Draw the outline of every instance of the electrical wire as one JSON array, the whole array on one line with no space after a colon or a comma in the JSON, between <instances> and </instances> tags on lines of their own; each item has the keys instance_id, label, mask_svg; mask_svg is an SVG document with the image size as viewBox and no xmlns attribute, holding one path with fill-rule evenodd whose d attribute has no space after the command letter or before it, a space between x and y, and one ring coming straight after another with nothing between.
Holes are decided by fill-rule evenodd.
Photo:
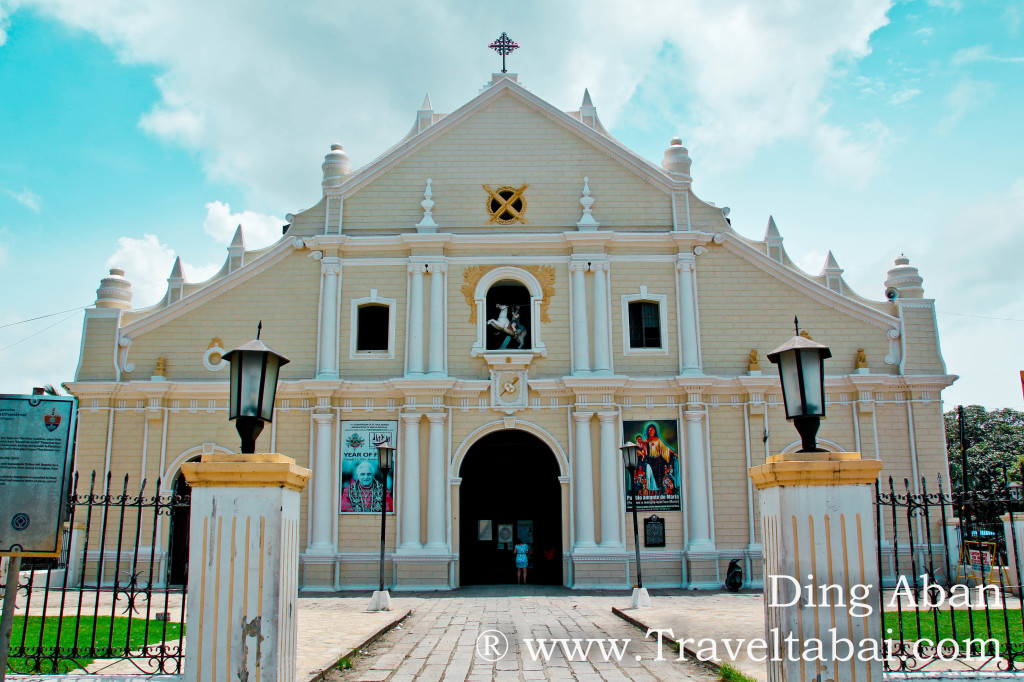
<instances>
[{"instance_id":1,"label":"electrical wire","mask_svg":"<svg viewBox=\"0 0 1024 682\"><path fill-rule=\"evenodd\" d=\"M1024 319L988 316L979 315L962 313L958 313L942 311L936 311L938 314L949 315L991 320L1004 321L1024 322Z\"/></svg>"},{"instance_id":2,"label":"electrical wire","mask_svg":"<svg viewBox=\"0 0 1024 682\"><path fill-rule=\"evenodd\" d=\"M0 353L38 335L71 319L76 316L76 314L80 309L76 308L72 314L62 319L57 322L42 329L7 346L0 348Z\"/></svg>"},{"instance_id":3,"label":"electrical wire","mask_svg":"<svg viewBox=\"0 0 1024 682\"><path fill-rule=\"evenodd\" d=\"M80 306L78 307L44 315L15 322L0 325L0 329L18 325L58 315L69 312L81 310L89 306Z\"/></svg>"}]
</instances>

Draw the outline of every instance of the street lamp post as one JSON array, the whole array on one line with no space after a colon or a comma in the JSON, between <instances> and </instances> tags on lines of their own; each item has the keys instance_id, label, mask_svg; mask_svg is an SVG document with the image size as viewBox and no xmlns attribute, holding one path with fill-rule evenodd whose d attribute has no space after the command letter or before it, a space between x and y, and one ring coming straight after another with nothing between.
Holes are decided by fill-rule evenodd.
<instances>
[{"instance_id":1,"label":"street lamp post","mask_svg":"<svg viewBox=\"0 0 1024 682\"><path fill-rule=\"evenodd\" d=\"M379 566L379 590L373 593L368 611L390 610L390 597L389 592L385 590L384 566L385 550L385 539L387 504L387 478L393 468L395 448L386 444L378 446L379 469L382 474L381 517Z\"/></svg>"},{"instance_id":2,"label":"street lamp post","mask_svg":"<svg viewBox=\"0 0 1024 682\"><path fill-rule=\"evenodd\" d=\"M261 321L258 326L257 338L224 354L222 358L230 363L229 420L234 420L241 440L241 454L254 454L256 440L266 424L272 421L279 369L290 361L259 340L262 327Z\"/></svg>"},{"instance_id":3,"label":"street lamp post","mask_svg":"<svg viewBox=\"0 0 1024 682\"><path fill-rule=\"evenodd\" d=\"M794 318L797 335L766 356L771 362L778 365L787 420L792 420L801 438L801 452L825 452L817 447L816 436L821 420L825 417L824 360L832 356L828 347L800 335L798 321Z\"/></svg>"},{"instance_id":4,"label":"street lamp post","mask_svg":"<svg viewBox=\"0 0 1024 682\"><path fill-rule=\"evenodd\" d=\"M620 447L623 456L623 460L630 483L629 489L633 500L632 511L637 582L632 594L632 607L647 606L652 606L647 590L643 586L639 542L637 511L636 473L638 466L638 446L634 443L627 443Z\"/></svg>"}]
</instances>

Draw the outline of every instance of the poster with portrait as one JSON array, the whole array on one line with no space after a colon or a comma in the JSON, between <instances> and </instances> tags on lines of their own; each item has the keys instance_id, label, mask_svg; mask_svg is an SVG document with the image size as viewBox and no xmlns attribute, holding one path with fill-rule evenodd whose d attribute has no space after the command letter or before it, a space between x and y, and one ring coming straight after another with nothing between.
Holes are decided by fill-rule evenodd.
<instances>
[{"instance_id":1,"label":"poster with portrait","mask_svg":"<svg viewBox=\"0 0 1024 682\"><path fill-rule=\"evenodd\" d=\"M383 445L395 446L397 439L397 421L343 421L341 437L341 513L380 513L384 504L387 512L394 512L394 482L397 465L389 471L386 480L379 466L378 446Z\"/></svg>"},{"instance_id":2,"label":"poster with portrait","mask_svg":"<svg viewBox=\"0 0 1024 682\"><path fill-rule=\"evenodd\" d=\"M637 494L637 511L679 511L681 507L680 487L681 483L681 461L679 454L678 422L674 420L623 420L624 441L638 445L638 464L634 481ZM626 485L627 510L633 510L633 487L628 479Z\"/></svg>"}]
</instances>

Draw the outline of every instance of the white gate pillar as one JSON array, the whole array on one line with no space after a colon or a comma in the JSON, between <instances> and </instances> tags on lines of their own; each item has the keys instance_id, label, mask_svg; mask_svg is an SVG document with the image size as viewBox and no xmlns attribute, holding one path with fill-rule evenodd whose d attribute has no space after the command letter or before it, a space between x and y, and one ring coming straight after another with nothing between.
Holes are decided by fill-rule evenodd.
<instances>
[{"instance_id":1,"label":"white gate pillar","mask_svg":"<svg viewBox=\"0 0 1024 682\"><path fill-rule=\"evenodd\" d=\"M883 680L883 664L879 656L862 662L859 655L869 646L864 640L880 641L879 595L880 583L873 502L875 481L882 466L881 460L862 460L859 453L828 453L788 453L770 457L766 464L749 468L749 474L759 492L764 554L766 637L768 644L768 678L770 682L829 680L836 682ZM793 648L786 643L787 637L796 641Z\"/></svg>"},{"instance_id":2,"label":"white gate pillar","mask_svg":"<svg viewBox=\"0 0 1024 682\"><path fill-rule=\"evenodd\" d=\"M294 682L296 669L296 617L298 580L299 498L310 477L310 470L297 466L293 459L277 454L203 454L201 461L182 464L182 471L192 488L191 505L188 591L191 596L186 603L186 620L189 628L182 679L199 682L211 682L228 678L253 679L257 675L268 682Z\"/></svg>"}]
</instances>

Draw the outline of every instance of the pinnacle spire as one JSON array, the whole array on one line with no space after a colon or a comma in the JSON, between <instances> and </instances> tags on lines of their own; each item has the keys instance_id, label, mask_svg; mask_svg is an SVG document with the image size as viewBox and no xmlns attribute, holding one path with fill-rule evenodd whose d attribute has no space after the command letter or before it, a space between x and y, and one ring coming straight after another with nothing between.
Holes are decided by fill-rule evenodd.
<instances>
[{"instance_id":1,"label":"pinnacle spire","mask_svg":"<svg viewBox=\"0 0 1024 682\"><path fill-rule=\"evenodd\" d=\"M240 247L244 248L245 244L244 239L242 225L238 224L230 245L232 247Z\"/></svg>"},{"instance_id":2,"label":"pinnacle spire","mask_svg":"<svg viewBox=\"0 0 1024 682\"><path fill-rule=\"evenodd\" d=\"M421 103L420 111L432 111L432 104L428 93L426 93L422 105Z\"/></svg>"},{"instance_id":3,"label":"pinnacle spire","mask_svg":"<svg viewBox=\"0 0 1024 682\"><path fill-rule=\"evenodd\" d=\"M832 271L842 271L842 268L838 264L830 249L826 258L825 264L823 268L823 272Z\"/></svg>"},{"instance_id":4,"label":"pinnacle spire","mask_svg":"<svg viewBox=\"0 0 1024 682\"><path fill-rule=\"evenodd\" d=\"M175 261L170 275L170 279L184 279L181 257L177 256Z\"/></svg>"},{"instance_id":5,"label":"pinnacle spire","mask_svg":"<svg viewBox=\"0 0 1024 682\"><path fill-rule=\"evenodd\" d=\"M585 88L583 99L581 106L581 108L588 107L594 107L588 88Z\"/></svg>"},{"instance_id":6,"label":"pinnacle spire","mask_svg":"<svg viewBox=\"0 0 1024 682\"><path fill-rule=\"evenodd\" d=\"M766 240L770 238L777 239L781 239L781 235L778 229L774 220L773 216L770 215L769 218L765 234L765 238Z\"/></svg>"}]
</instances>

